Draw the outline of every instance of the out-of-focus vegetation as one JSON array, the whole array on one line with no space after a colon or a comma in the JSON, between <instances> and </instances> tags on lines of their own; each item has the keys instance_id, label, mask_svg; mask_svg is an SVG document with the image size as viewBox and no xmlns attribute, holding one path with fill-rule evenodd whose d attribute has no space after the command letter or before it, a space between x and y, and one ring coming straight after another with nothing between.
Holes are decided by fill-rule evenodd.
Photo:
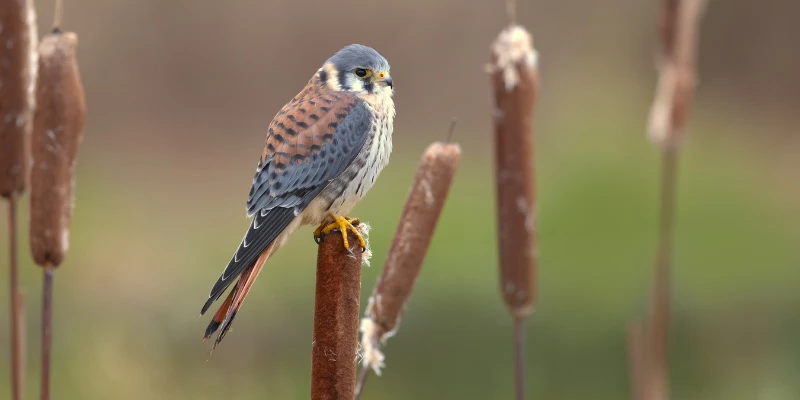
<instances>
[{"instance_id":1,"label":"out-of-focus vegetation","mask_svg":"<svg viewBox=\"0 0 800 400\"><path fill-rule=\"evenodd\" d=\"M420 153L429 142L443 138L451 116L460 117L455 138L464 146L461 166L400 331L386 349L387 369L367 386L364 399L499 399L512 397L510 320L498 295L488 107L487 46L504 22L503 7L497 2L381 4L345 1L340 4L289 2L223 5L183 1L67 2L64 27L80 34L79 56L88 99L87 129L79 160L71 251L57 274L52 391L58 399L307 399L309 390L315 251L310 227L303 230L267 264L224 343L210 356L200 340L209 316L198 318L200 306L245 231L244 203L263 140L264 128L279 107L299 90L324 58L351 41L372 45L389 58L396 87L397 114L393 160L354 214L371 223L372 266L363 271L363 305L382 265ZM742 0L711 3L701 45L701 83L680 168L675 254L671 389L674 399L795 399L800 397L800 249L800 120L791 112L800 105L798 57L785 39L800 32L787 18L799 7L789 0L754 6ZM519 5L519 19L534 33L542 64L542 89L537 116L537 158L541 268L538 310L528 324L529 393L534 399L630 399L625 348L626 323L645 309L655 240L658 156L643 132L655 82L652 54L656 3L627 0L611 4L574 0ZM27 236L22 234L22 286L28 306L28 394L37 392L40 272L27 257ZM52 4L37 1L44 30ZM8 351L0 351L0 376L8 376ZM0 399L9 394L8 379L0 379ZM0 307L0 320L7 321L7 307ZM5 256L6 229L0 235Z\"/></svg>"}]
</instances>

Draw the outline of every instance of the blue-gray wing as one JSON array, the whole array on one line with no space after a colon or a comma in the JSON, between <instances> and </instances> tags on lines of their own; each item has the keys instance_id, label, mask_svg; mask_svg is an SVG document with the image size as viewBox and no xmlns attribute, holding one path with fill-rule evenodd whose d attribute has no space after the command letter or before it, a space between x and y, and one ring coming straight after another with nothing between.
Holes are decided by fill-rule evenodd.
<instances>
[{"instance_id":1,"label":"blue-gray wing","mask_svg":"<svg viewBox=\"0 0 800 400\"><path fill-rule=\"evenodd\" d=\"M317 108L303 107L302 103L288 109L284 108L271 124L264 151L253 180L247 203L247 214L252 215L259 210L270 210L276 207L295 207L301 204L305 193L327 183L346 169L359 153L367 138L371 116L369 108L358 97L337 95L341 99L325 106L320 105L320 101L315 101Z\"/></svg>"},{"instance_id":2,"label":"blue-gray wing","mask_svg":"<svg viewBox=\"0 0 800 400\"><path fill-rule=\"evenodd\" d=\"M238 248L211 291L208 300L200 313L205 312L209 307L244 270L252 266L260 255L332 180L344 172L358 156L367 141L372 113L361 99L351 94L326 91L324 87L315 86L304 90L281 110L270 124L264 150L258 164L247 202L247 216L253 216L250 226Z\"/></svg>"}]
</instances>

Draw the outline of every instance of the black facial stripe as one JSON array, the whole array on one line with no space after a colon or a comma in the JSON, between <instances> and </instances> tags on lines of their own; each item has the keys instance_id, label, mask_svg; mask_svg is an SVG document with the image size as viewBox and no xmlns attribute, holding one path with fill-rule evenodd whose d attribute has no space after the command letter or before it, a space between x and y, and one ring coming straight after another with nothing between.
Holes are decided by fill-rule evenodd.
<instances>
[{"instance_id":1,"label":"black facial stripe","mask_svg":"<svg viewBox=\"0 0 800 400\"><path fill-rule=\"evenodd\" d=\"M338 74L339 82L342 91L343 90L350 90L350 88L346 83L346 79L348 72L348 71L340 69Z\"/></svg>"},{"instance_id":2,"label":"black facial stripe","mask_svg":"<svg viewBox=\"0 0 800 400\"><path fill-rule=\"evenodd\" d=\"M319 74L319 78L322 83L325 84L328 78L328 74L325 70L321 70Z\"/></svg>"},{"instance_id":3,"label":"black facial stripe","mask_svg":"<svg viewBox=\"0 0 800 400\"><path fill-rule=\"evenodd\" d=\"M368 92L368 93L372 93L374 88L374 83L370 82L365 82L364 85L364 90Z\"/></svg>"}]
</instances>

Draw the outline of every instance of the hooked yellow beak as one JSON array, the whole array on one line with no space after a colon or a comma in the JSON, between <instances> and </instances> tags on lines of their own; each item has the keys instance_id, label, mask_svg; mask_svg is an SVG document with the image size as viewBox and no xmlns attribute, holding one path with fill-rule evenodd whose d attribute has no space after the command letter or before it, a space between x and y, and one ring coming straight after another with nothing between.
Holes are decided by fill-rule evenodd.
<instances>
[{"instance_id":1,"label":"hooked yellow beak","mask_svg":"<svg viewBox=\"0 0 800 400\"><path fill-rule=\"evenodd\" d=\"M383 86L387 86L391 88L393 87L392 79L388 72L386 71L381 71L375 75L375 80L378 84Z\"/></svg>"}]
</instances>

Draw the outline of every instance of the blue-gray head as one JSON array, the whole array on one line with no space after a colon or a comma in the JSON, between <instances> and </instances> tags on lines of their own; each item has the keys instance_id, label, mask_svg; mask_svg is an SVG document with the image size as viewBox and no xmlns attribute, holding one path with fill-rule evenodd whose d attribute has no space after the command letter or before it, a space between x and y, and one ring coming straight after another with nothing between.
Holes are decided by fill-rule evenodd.
<instances>
[{"instance_id":1,"label":"blue-gray head","mask_svg":"<svg viewBox=\"0 0 800 400\"><path fill-rule=\"evenodd\" d=\"M322 82L334 90L373 93L381 93L391 95L393 88L392 78L389 73L390 66L387 60L376 51L370 47L358 44L352 44L341 49L326 61L318 72L318 76Z\"/></svg>"}]
</instances>

